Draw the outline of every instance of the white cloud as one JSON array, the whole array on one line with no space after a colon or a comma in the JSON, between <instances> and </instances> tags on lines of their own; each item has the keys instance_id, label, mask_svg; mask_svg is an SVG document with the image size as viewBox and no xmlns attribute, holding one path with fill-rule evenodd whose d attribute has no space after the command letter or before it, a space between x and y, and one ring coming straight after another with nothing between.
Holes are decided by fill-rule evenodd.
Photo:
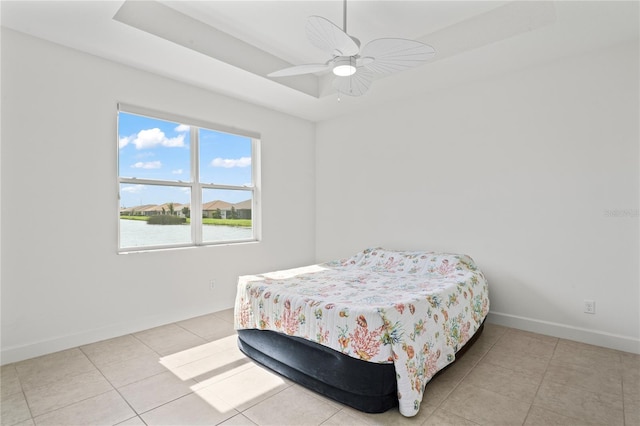
<instances>
[{"instance_id":1,"label":"white cloud","mask_svg":"<svg viewBox=\"0 0 640 426\"><path fill-rule=\"evenodd\" d=\"M174 174L183 174L183 169L175 169L177 170L172 170L171 173Z\"/></svg>"},{"instance_id":2,"label":"white cloud","mask_svg":"<svg viewBox=\"0 0 640 426\"><path fill-rule=\"evenodd\" d=\"M131 166L132 168L151 169L158 169L162 167L161 161L153 161L151 162L138 162L134 164Z\"/></svg>"},{"instance_id":3,"label":"white cloud","mask_svg":"<svg viewBox=\"0 0 640 426\"><path fill-rule=\"evenodd\" d=\"M127 136L125 137L120 137L119 140L119 148L123 148L124 147L130 143L132 139L132 136Z\"/></svg>"},{"instance_id":4,"label":"white cloud","mask_svg":"<svg viewBox=\"0 0 640 426\"><path fill-rule=\"evenodd\" d=\"M174 130L177 132L187 132L190 130L190 126L189 125L179 124Z\"/></svg>"},{"instance_id":5,"label":"white cloud","mask_svg":"<svg viewBox=\"0 0 640 426\"><path fill-rule=\"evenodd\" d=\"M141 149L152 148L157 146L172 147L184 147L184 134L181 134L173 138L167 138L164 132L157 128L153 128L151 129L142 130L133 138L132 136L128 139L134 138L131 142L135 145L137 149Z\"/></svg>"},{"instance_id":6,"label":"white cloud","mask_svg":"<svg viewBox=\"0 0 640 426\"><path fill-rule=\"evenodd\" d=\"M237 167L246 167L251 165L251 157L243 157L236 159L230 159L216 158L209 163L214 167L232 168Z\"/></svg>"}]
</instances>

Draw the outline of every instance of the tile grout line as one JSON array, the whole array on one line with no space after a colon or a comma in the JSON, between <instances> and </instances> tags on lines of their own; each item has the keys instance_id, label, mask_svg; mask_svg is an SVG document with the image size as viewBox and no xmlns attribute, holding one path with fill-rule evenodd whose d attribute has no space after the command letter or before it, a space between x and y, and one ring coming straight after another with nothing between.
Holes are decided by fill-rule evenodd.
<instances>
[{"instance_id":1,"label":"tile grout line","mask_svg":"<svg viewBox=\"0 0 640 426\"><path fill-rule=\"evenodd\" d=\"M551 355L547 361L544 372L536 389L536 393L534 394L533 399L530 405L526 415L523 421L523 425L525 424L529 416L534 405L535 401L543 382L548 370L549 366L557 348L560 339L557 339L554 345L553 351Z\"/></svg>"},{"instance_id":2,"label":"tile grout line","mask_svg":"<svg viewBox=\"0 0 640 426\"><path fill-rule=\"evenodd\" d=\"M136 415L133 417L138 417L145 425L147 424L142 417L142 415L174 401L195 393L190 387L191 392L174 399L161 404L143 412L138 412L120 391L118 388L113 385L97 366L96 367L100 373L114 389ZM145 342L138 338L135 334L131 333L130 335L139 342L148 348L155 353L158 357L158 363L161 357L163 356ZM141 379L127 384L122 387L128 386L135 383L138 383L149 378L164 374L170 371L163 366L167 371L163 371ZM131 358L133 359L137 357Z\"/></svg>"},{"instance_id":3,"label":"tile grout line","mask_svg":"<svg viewBox=\"0 0 640 426\"><path fill-rule=\"evenodd\" d=\"M93 370L85 371L77 373L65 375L49 385L44 385L39 387L54 386L56 382L96 371L108 384L112 388L110 389L91 396L74 401L70 403L41 413L36 416L34 416L23 388L23 394L30 412L31 420L35 423L36 418L56 412L74 405L91 399L98 396L103 395L114 390L117 391L115 387L104 375L94 362L90 359L86 352L82 348L80 345L75 347L66 349L67 350L72 350L77 349L93 368ZM23 387L18 374L18 380ZM39 388L37 386L33 389Z\"/></svg>"},{"instance_id":4,"label":"tile grout line","mask_svg":"<svg viewBox=\"0 0 640 426\"><path fill-rule=\"evenodd\" d=\"M87 401L91 399L105 394L110 392L116 389L111 389L86 398L82 399L61 407L56 408L52 410L45 412L42 413L34 417L32 415L32 420L34 420L34 424L36 418L56 412L77 404Z\"/></svg>"},{"instance_id":5,"label":"tile grout line","mask_svg":"<svg viewBox=\"0 0 640 426\"><path fill-rule=\"evenodd\" d=\"M625 407L625 399L626 401L625 394L625 386L624 373L625 369L624 360L621 354L620 356L621 372L621 379L622 401L622 405L623 425L626 426L627 424L627 417Z\"/></svg>"},{"instance_id":6,"label":"tile grout line","mask_svg":"<svg viewBox=\"0 0 640 426\"><path fill-rule=\"evenodd\" d=\"M23 387L22 382L18 373L17 368L13 367L16 373L16 377L20 386L20 389L26 405L29 412L30 419L35 423L35 422L32 410Z\"/></svg>"},{"instance_id":7,"label":"tile grout line","mask_svg":"<svg viewBox=\"0 0 640 426\"><path fill-rule=\"evenodd\" d=\"M257 402L247 407L241 411L236 410L250 421L258 426L260 426L259 424L254 422L250 417L245 415L244 413L254 407L269 400L270 399L291 388L298 384L294 383L282 389L271 395L265 399ZM257 364L257 367L266 369L267 368L262 366ZM267 369L267 371L272 372L271 370ZM313 397L319 400L319 398ZM300 384L299 386L303 387ZM340 411L342 410L338 410L338 412ZM273 373L276 374L280 373Z\"/></svg>"},{"instance_id":8,"label":"tile grout line","mask_svg":"<svg viewBox=\"0 0 640 426\"><path fill-rule=\"evenodd\" d=\"M242 414L252 408L259 404L268 400L272 398L290 388L294 386L296 384L294 383L280 390L261 401L259 401L247 407L241 411L237 410L235 410ZM255 365L260 368L266 368L259 365ZM270 370L266 370L270 372L272 371ZM278 374L280 373L276 373L274 374Z\"/></svg>"},{"instance_id":9,"label":"tile grout line","mask_svg":"<svg viewBox=\"0 0 640 426\"><path fill-rule=\"evenodd\" d=\"M31 419L35 424L35 419L44 415L52 413L68 407L75 404L86 401L94 397L102 395L110 391L101 392L93 396L81 399L60 407L41 413L34 417L31 407L27 398L20 379L19 374L16 375L21 386L21 387L24 398L30 413ZM55 382L50 385L45 385L33 388L36 389L40 387L51 386L56 382L69 378L78 376L84 374L90 373L92 371L86 371L67 375L66 376L56 380ZM81 348L80 346L72 348L66 349L78 349L80 352L90 363L101 376L104 377L102 373ZM112 384L107 380L107 383L113 388L114 388Z\"/></svg>"},{"instance_id":10,"label":"tile grout line","mask_svg":"<svg viewBox=\"0 0 640 426\"><path fill-rule=\"evenodd\" d=\"M119 390L104 374L96 364L90 358L82 349L80 346L79 348L82 352L96 369L113 389L123 400L132 411L136 415L128 419L123 420L121 423L137 416L146 426L146 422L143 421L139 414ZM134 338L136 337L131 334Z\"/></svg>"},{"instance_id":11,"label":"tile grout line","mask_svg":"<svg viewBox=\"0 0 640 426\"><path fill-rule=\"evenodd\" d=\"M118 389L104 374L100 368L85 354L89 360L111 386L116 390ZM131 336L139 342L148 348L153 352L160 358L161 356L160 354L144 342L139 339L133 334L127 334ZM157 373L132 382L126 384L120 387L128 386L132 384L137 383L148 378L153 377L160 374L164 374L164 372L160 373ZM140 358L143 356L133 356L135 357L129 358L129 360ZM112 361L114 362L105 363L105 367L106 366L120 361ZM118 336L119 337L123 337L128 335ZM82 351L80 347L78 348ZM119 395L121 393L118 391Z\"/></svg>"},{"instance_id":12,"label":"tile grout line","mask_svg":"<svg viewBox=\"0 0 640 426\"><path fill-rule=\"evenodd\" d=\"M209 339L204 338L206 337L201 336L189 329L179 324L179 322L175 322L170 324L175 325L181 329L196 337L204 340L209 343Z\"/></svg>"},{"instance_id":13,"label":"tile grout line","mask_svg":"<svg viewBox=\"0 0 640 426\"><path fill-rule=\"evenodd\" d=\"M534 398L534 403L532 403L527 416L528 417L532 407L535 405L535 399L538 395L539 391L546 376L548 371L547 371L552 361L559 343L566 339L558 338L552 356L549 360L547 364L543 378L539 385ZM566 413L546 407L544 407L544 410L566 417L570 418L576 422L581 422L583 421L572 416L568 416ZM570 384L563 384L561 385L581 392L587 392L591 394L598 394L597 392L574 385ZM623 412L623 425L624 423L624 410ZM622 400L624 400L624 394L622 394ZM551 380L552 383L558 383ZM557 361L561 363L563 361Z\"/></svg>"}]
</instances>

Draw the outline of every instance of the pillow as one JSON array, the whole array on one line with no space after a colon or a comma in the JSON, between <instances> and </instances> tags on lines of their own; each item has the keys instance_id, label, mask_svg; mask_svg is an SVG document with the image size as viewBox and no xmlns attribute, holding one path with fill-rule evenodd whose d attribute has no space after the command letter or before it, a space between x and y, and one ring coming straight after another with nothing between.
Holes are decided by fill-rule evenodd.
<instances>
[{"instance_id":1,"label":"pillow","mask_svg":"<svg viewBox=\"0 0 640 426\"><path fill-rule=\"evenodd\" d=\"M465 255L422 251L403 251L389 250L379 247L367 249L351 257L332 262L329 262L329 266L338 266L350 269L358 269L366 271L405 274L447 276L459 274L463 270L476 270L475 265L470 257Z\"/></svg>"}]
</instances>

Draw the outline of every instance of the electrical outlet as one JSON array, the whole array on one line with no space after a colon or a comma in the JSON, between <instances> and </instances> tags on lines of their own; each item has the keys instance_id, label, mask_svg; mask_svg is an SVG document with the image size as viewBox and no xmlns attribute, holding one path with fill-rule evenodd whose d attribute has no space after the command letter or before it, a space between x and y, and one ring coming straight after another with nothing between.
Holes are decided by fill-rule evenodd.
<instances>
[{"instance_id":1,"label":"electrical outlet","mask_svg":"<svg viewBox=\"0 0 640 426\"><path fill-rule=\"evenodd\" d=\"M210 290L214 290L215 284L215 280L210 280L209 283L209 288Z\"/></svg>"},{"instance_id":2,"label":"electrical outlet","mask_svg":"<svg viewBox=\"0 0 640 426\"><path fill-rule=\"evenodd\" d=\"M586 300L585 298L584 303L584 312L590 314L595 314L595 301L593 300Z\"/></svg>"}]
</instances>

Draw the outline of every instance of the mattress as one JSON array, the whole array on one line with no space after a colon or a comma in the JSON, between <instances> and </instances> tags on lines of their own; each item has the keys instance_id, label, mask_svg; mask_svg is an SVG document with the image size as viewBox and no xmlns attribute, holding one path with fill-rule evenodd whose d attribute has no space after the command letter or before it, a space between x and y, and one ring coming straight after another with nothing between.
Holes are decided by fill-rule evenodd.
<instances>
[{"instance_id":1,"label":"mattress","mask_svg":"<svg viewBox=\"0 0 640 426\"><path fill-rule=\"evenodd\" d=\"M278 373L311 390L364 412L373 413L384 412L398 404L395 370L393 364L371 363L354 358L308 340L266 330L245 329L238 331L238 344L242 352L258 363Z\"/></svg>"},{"instance_id":2,"label":"mattress","mask_svg":"<svg viewBox=\"0 0 640 426\"><path fill-rule=\"evenodd\" d=\"M401 414L410 417L418 412L426 384L436 373L455 360L456 353L479 329L489 310L488 285L482 273L468 255L414 251L399 251L371 248L345 259L299 268L239 277L234 318L236 330L267 330L308 341L359 361L393 366L397 398Z\"/></svg>"},{"instance_id":3,"label":"mattress","mask_svg":"<svg viewBox=\"0 0 640 426\"><path fill-rule=\"evenodd\" d=\"M315 392L366 413L382 413L398 405L397 388L394 364L372 363L347 356L325 346L303 339L267 330L244 329L238 331L238 346L243 353L259 364ZM484 323L467 343L456 352L456 362L481 334ZM454 363L437 372L435 377Z\"/></svg>"}]
</instances>

